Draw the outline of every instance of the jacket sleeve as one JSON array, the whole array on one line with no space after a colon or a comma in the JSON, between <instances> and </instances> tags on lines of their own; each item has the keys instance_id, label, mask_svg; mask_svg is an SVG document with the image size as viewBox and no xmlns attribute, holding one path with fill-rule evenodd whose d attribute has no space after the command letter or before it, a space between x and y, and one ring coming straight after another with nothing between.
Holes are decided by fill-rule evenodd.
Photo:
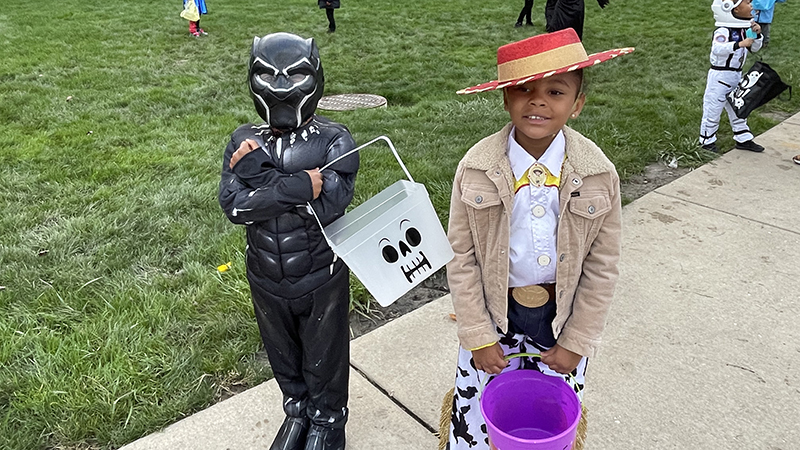
<instances>
[{"instance_id":1,"label":"jacket sleeve","mask_svg":"<svg viewBox=\"0 0 800 450\"><path fill-rule=\"evenodd\" d=\"M322 171L323 179L322 191L318 197L310 202L323 226L328 225L344 214L345 210L352 200L354 193L356 174L359 167L359 154L357 152L346 157ZM338 157L355 148L355 142L350 133L345 129L332 140L328 147L326 155L326 164L334 160Z\"/></svg>"},{"instance_id":2,"label":"jacket sleeve","mask_svg":"<svg viewBox=\"0 0 800 450\"><path fill-rule=\"evenodd\" d=\"M231 157L243 139L232 137L224 152L223 163L219 188L219 203L230 221L237 224L248 224L275 218L313 199L313 189L309 175L303 171L292 174L285 174L275 167L261 149L254 150L238 161L233 170L229 166Z\"/></svg>"},{"instance_id":3,"label":"jacket sleeve","mask_svg":"<svg viewBox=\"0 0 800 450\"><path fill-rule=\"evenodd\" d=\"M619 274L618 266L621 252L621 195L618 175L614 172L608 173L612 187L609 193L611 209L602 219L598 234L589 247L589 251L584 259L573 303L573 310L558 338L558 344L566 349L584 356L591 357L595 356L598 350Z\"/></svg>"},{"instance_id":4,"label":"jacket sleeve","mask_svg":"<svg viewBox=\"0 0 800 450\"><path fill-rule=\"evenodd\" d=\"M720 27L715 30L712 43L712 54L713 54L719 57L724 57L730 55L738 49L738 42L731 42L730 37L730 31L724 27Z\"/></svg>"},{"instance_id":5,"label":"jacket sleeve","mask_svg":"<svg viewBox=\"0 0 800 450\"><path fill-rule=\"evenodd\" d=\"M498 337L486 304L482 280L482 272L477 259L473 233L469 223L467 206L462 200L461 182L464 172L463 166L458 167L453 184L447 237L456 256L447 265L447 279L457 320L458 335L462 348L469 350L497 342Z\"/></svg>"}]
</instances>

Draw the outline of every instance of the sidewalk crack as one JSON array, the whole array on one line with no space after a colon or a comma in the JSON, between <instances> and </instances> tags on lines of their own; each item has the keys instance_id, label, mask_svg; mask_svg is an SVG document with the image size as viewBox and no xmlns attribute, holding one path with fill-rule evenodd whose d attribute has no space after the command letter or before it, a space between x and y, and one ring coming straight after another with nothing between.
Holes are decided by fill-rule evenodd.
<instances>
[{"instance_id":1,"label":"sidewalk crack","mask_svg":"<svg viewBox=\"0 0 800 450\"><path fill-rule=\"evenodd\" d=\"M367 374L351 363L350 367L354 370L397 406L417 422L431 433L435 435L438 434L438 430L436 430L428 424L421 418L398 400L385 389L367 375Z\"/></svg>"}]
</instances>

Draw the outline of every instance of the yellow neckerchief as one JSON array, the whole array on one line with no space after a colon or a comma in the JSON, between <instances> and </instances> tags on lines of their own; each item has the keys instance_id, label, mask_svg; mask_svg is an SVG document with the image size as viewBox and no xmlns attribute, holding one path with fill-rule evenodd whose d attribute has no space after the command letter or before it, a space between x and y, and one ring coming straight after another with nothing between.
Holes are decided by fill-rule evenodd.
<instances>
[{"instance_id":1,"label":"yellow neckerchief","mask_svg":"<svg viewBox=\"0 0 800 450\"><path fill-rule=\"evenodd\" d=\"M561 179L560 175L563 170L566 159L566 152L565 152L560 171L558 176L553 175L545 165L537 162L530 166L530 168L526 170L523 176L514 182L514 191L515 195L522 188L529 185L537 178L542 181L539 186L534 182L532 186L539 187L554 187L559 188ZM537 171L537 169L542 171L542 176L537 177L533 174Z\"/></svg>"}]
</instances>

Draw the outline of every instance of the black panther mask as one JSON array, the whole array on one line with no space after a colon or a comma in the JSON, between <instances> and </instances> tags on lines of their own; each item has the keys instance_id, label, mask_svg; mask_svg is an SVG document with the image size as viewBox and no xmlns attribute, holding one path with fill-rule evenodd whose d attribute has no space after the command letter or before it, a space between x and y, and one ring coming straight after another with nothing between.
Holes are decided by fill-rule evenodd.
<instances>
[{"instance_id":1,"label":"black panther mask","mask_svg":"<svg viewBox=\"0 0 800 450\"><path fill-rule=\"evenodd\" d=\"M314 114L319 100L322 96L324 87L324 77L317 47L313 39L304 39L296 35L282 32L254 38L249 67L249 86L256 109L263 120L273 128L284 131L291 130L299 127Z\"/></svg>"}]
</instances>

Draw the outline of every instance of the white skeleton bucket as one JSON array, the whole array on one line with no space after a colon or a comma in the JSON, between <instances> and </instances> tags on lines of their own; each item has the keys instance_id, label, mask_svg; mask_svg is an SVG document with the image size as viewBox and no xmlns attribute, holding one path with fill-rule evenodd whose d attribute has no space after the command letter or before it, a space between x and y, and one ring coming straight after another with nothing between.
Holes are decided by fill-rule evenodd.
<instances>
[{"instance_id":1,"label":"white skeleton bucket","mask_svg":"<svg viewBox=\"0 0 800 450\"><path fill-rule=\"evenodd\" d=\"M388 306L454 258L454 254L424 185L413 180L388 137L380 136L348 152L320 169L322 171L339 160L379 140L384 140L389 146L409 180L399 180L326 227L322 227L324 236L335 254L343 260L381 306Z\"/></svg>"}]
</instances>

